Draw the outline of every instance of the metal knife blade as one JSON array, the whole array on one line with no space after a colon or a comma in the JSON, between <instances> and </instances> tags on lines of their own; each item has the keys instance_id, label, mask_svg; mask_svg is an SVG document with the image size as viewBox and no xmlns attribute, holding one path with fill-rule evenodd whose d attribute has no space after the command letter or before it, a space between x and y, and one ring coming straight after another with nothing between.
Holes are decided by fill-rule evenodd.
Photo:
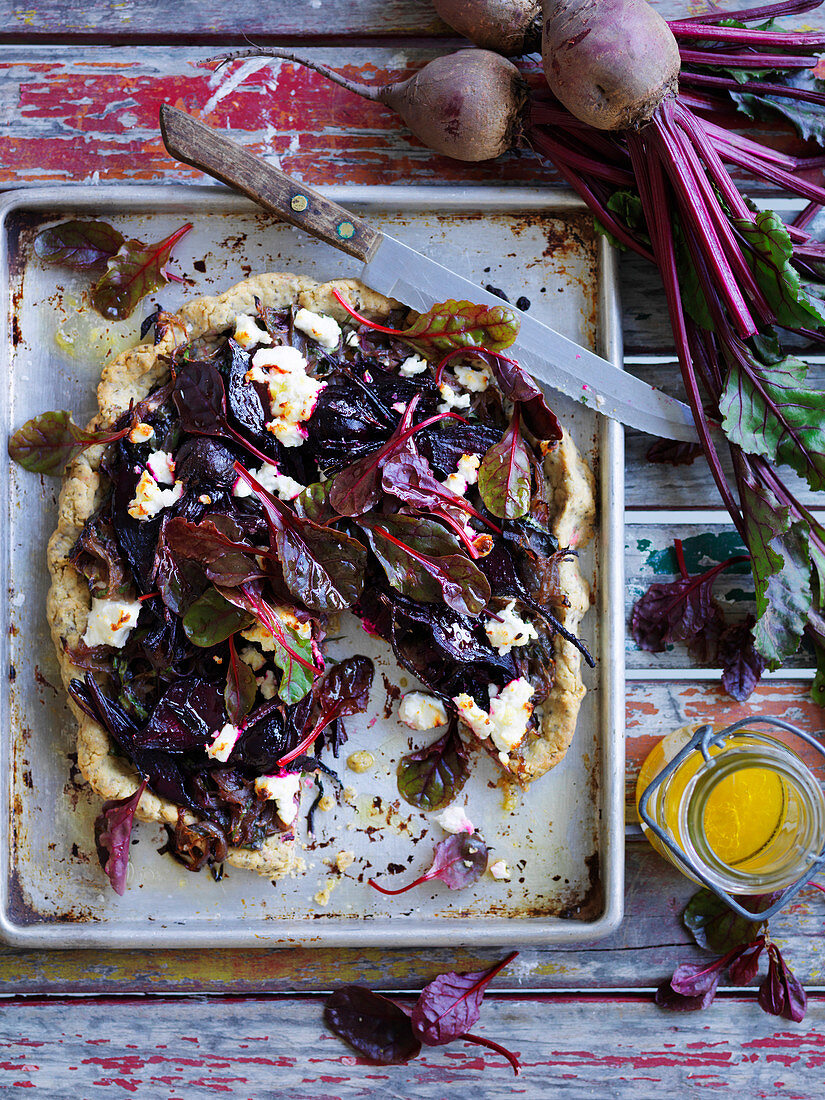
<instances>
[{"instance_id":1,"label":"metal knife blade","mask_svg":"<svg viewBox=\"0 0 825 1100\"><path fill-rule=\"evenodd\" d=\"M365 263L362 279L366 284L420 312L451 298L499 306L502 301L472 282L386 234L376 226L350 212L179 109L163 104L159 112L163 140L170 154L241 191L273 213ZM698 439L689 408L516 309L522 327L511 352L538 382L553 388L607 416L654 435L689 441Z\"/></svg>"},{"instance_id":2,"label":"metal knife blade","mask_svg":"<svg viewBox=\"0 0 825 1100\"><path fill-rule=\"evenodd\" d=\"M515 343L503 353L516 359L538 381L559 391L602 414L657 436L695 442L697 434L689 407L657 390L516 308L520 323L520 331ZM419 312L425 312L435 304L451 298L500 306L501 299L385 233L372 257L363 268L362 279L368 286L400 301Z\"/></svg>"}]
</instances>

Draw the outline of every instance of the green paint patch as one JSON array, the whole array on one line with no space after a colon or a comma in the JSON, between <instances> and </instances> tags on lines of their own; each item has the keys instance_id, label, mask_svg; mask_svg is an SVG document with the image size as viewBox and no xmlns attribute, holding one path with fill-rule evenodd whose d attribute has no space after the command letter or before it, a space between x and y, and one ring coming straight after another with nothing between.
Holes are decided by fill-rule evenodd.
<instances>
[{"instance_id":1,"label":"green paint patch","mask_svg":"<svg viewBox=\"0 0 825 1100\"><path fill-rule=\"evenodd\" d=\"M687 569L691 575L704 572L712 566L733 556L746 553L739 535L734 531L722 531L717 533L705 532L699 535L688 537L682 540ZM674 548L670 547L654 551L647 556L647 564L655 575L677 575L678 569ZM748 561L733 564L726 573L748 575L751 570Z\"/></svg>"}]
</instances>

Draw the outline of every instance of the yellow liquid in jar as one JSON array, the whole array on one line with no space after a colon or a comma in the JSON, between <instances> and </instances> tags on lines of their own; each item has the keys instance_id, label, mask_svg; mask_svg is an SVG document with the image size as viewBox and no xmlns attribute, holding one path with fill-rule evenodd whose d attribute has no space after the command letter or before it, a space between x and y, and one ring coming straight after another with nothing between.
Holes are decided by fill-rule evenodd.
<instances>
[{"instance_id":1,"label":"yellow liquid in jar","mask_svg":"<svg viewBox=\"0 0 825 1100\"><path fill-rule=\"evenodd\" d=\"M782 826L786 815L786 793L784 780L772 769L761 767L745 767L724 777L716 785L708 796L703 818L703 826L707 842L721 861L732 867L754 859L768 844ZM655 746L643 763L637 783L636 794L637 804L647 786L688 741L693 734L693 727L686 727L667 736ZM664 815L676 839L681 842L678 832L679 809L687 787L703 763L702 753L696 752L684 762L670 780L664 805ZM651 833L647 837L666 858L667 853ZM719 750L712 750L711 754L716 755Z\"/></svg>"}]
</instances>

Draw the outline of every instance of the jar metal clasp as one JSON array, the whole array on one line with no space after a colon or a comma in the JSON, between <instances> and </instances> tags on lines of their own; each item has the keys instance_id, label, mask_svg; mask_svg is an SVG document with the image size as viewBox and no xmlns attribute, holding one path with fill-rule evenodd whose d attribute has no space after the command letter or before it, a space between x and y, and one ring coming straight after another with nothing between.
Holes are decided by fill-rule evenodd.
<instances>
[{"instance_id":1,"label":"jar metal clasp","mask_svg":"<svg viewBox=\"0 0 825 1100\"><path fill-rule=\"evenodd\" d=\"M726 891L715 884L672 837L651 817L648 808L652 795L681 765L693 752L700 751L706 763L711 763L711 747L721 748L726 736L756 724L776 726L799 737L825 757L825 747L812 735L783 720L771 717L754 716L737 722L715 733L711 725L700 726L690 740L644 790L638 804L638 813L643 823L677 860L690 870L691 874L741 917L754 921L767 920L782 908L825 864L825 847L813 858L807 871L781 894L779 899L766 910L756 913L745 908Z\"/></svg>"}]
</instances>

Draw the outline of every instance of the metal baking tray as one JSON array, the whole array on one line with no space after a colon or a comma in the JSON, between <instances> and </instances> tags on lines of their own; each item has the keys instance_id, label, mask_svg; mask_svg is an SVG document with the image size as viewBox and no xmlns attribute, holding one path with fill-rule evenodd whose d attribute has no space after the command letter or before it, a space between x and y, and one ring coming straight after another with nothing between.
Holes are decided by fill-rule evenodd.
<instances>
[{"instance_id":1,"label":"metal baking tray","mask_svg":"<svg viewBox=\"0 0 825 1100\"><path fill-rule=\"evenodd\" d=\"M479 752L461 801L495 853L511 867L511 882L484 879L458 892L436 882L391 899L367 887L370 874L395 887L423 871L442 832L397 795L394 765L400 755L431 740L432 733L411 735L394 717L392 696L415 685L395 664L388 646L371 650L378 668L371 708L363 720L347 719L350 740L337 765L347 791L335 809L316 815L316 838L304 853L306 872L278 883L230 868L219 883L206 871L193 875L158 850L166 839L162 828L141 823L134 832L129 889L122 899L109 888L95 857L92 825L100 802L83 783L73 762L75 724L66 706L44 614L47 577L44 548L54 525L58 481L36 477L1 461L8 492L0 567L7 596L1 658L10 680L0 703L3 771L0 930L8 942L27 947L382 946L561 944L591 941L615 929L622 917L624 824L623 432L619 426L556 394L552 403L597 471L600 492L598 537L581 559L594 587L595 606L581 628L597 658L571 750L557 768L535 783L512 812L505 810L493 763ZM71 408L81 423L95 411L94 394L103 358L120 350L159 300L169 310L188 298L225 289L253 272L292 269L322 279L358 273L355 262L217 186L111 186L44 187L7 194L0 202L3 289L2 346L7 382L0 397L6 430L47 409ZM613 253L578 200L561 192L519 189L330 188L329 195L374 219L402 239L480 282L498 287L565 334L621 362L620 315ZM173 268L188 279L184 286L171 283L145 301L128 323L109 324L86 308L87 277L45 267L33 256L32 238L43 225L77 216L109 219L128 236L157 241L186 220L195 226L176 248ZM369 748L377 759L374 770L355 775L344 761L357 748ZM342 645L363 651L366 634L355 625ZM354 853L354 863L342 873L330 866L342 850Z\"/></svg>"}]
</instances>

